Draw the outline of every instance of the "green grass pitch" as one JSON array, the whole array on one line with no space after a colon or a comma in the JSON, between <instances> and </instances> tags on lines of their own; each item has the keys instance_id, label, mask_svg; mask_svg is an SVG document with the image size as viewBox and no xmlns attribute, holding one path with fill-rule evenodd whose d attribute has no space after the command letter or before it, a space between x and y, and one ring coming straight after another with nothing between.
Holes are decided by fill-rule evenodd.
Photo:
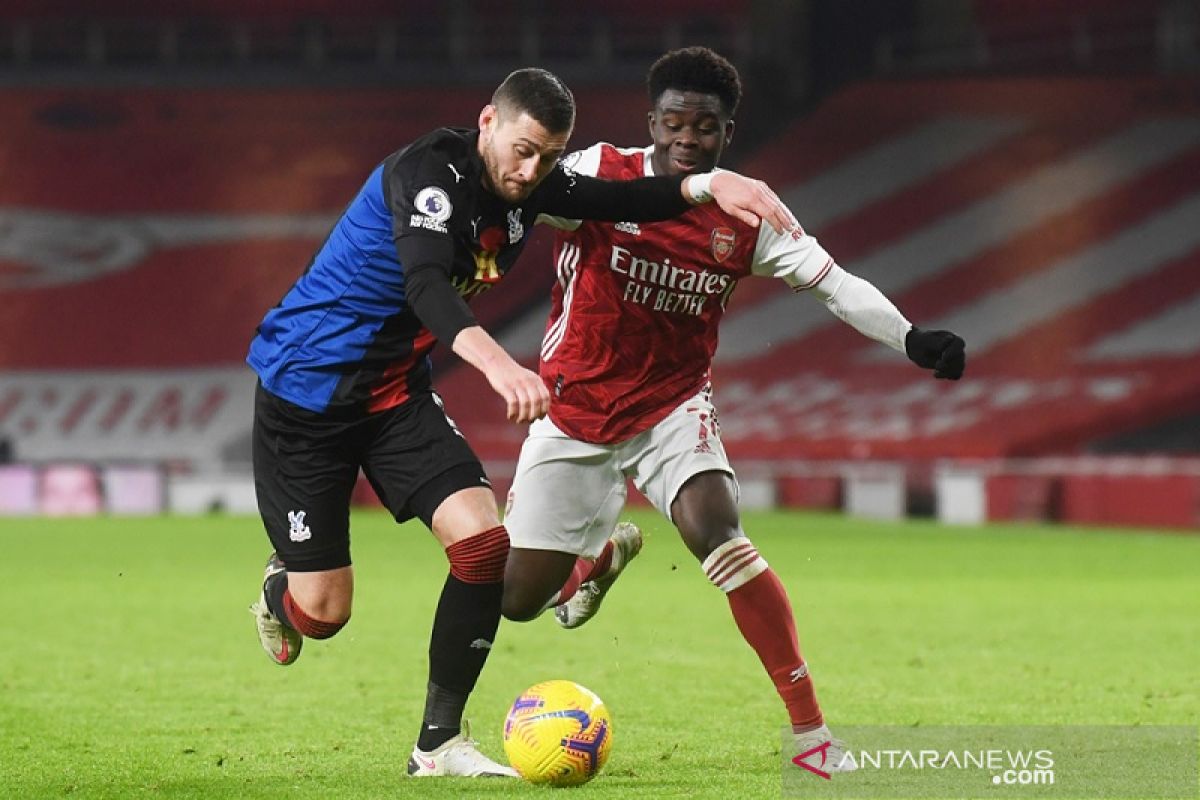
<instances>
[{"instance_id":1,"label":"green grass pitch","mask_svg":"<svg viewBox=\"0 0 1200 800\"><path fill-rule=\"evenodd\" d=\"M260 650L249 613L269 548L256 518L0 520L0 798L358 798L543 796L546 790L511 781L410 780L403 774L424 698L427 638L446 563L440 550L420 525L396 526L380 513L360 513L354 519L357 607L350 625L335 640L308 643L300 660L288 669L271 665ZM1091 723L1196 724L1200 716L1197 645L1200 640L1200 537L1024 526L951 529L925 522L871 523L826 514L747 514L745 528L786 584L796 610L801 638L830 725ZM615 720L613 754L602 775L570 797L780 797L782 707L757 660L737 633L722 594L709 585L668 524L652 515L634 514L648 532L646 548L608 598L603 613L583 629L562 632L549 616L523 626L506 622L467 713L484 750L501 759L500 727L509 703L525 686L550 677L576 679L606 699Z\"/></svg>"}]
</instances>

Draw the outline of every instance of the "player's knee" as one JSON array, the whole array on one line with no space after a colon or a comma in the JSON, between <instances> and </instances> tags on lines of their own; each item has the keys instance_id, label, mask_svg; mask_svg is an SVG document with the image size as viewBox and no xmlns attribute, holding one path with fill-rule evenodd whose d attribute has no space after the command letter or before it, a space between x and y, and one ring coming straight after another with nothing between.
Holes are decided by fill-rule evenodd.
<instances>
[{"instance_id":1,"label":"player's knee","mask_svg":"<svg viewBox=\"0 0 1200 800\"><path fill-rule=\"evenodd\" d=\"M514 622L528 622L539 616L549 602L549 597L539 599L527 589L512 582L506 582L502 599L501 612L504 618Z\"/></svg>"},{"instance_id":2,"label":"player's knee","mask_svg":"<svg viewBox=\"0 0 1200 800\"><path fill-rule=\"evenodd\" d=\"M696 558L702 562L721 546L734 539L744 535L739 526L735 525L705 524L691 526L680 525L680 531L686 545Z\"/></svg>"},{"instance_id":3,"label":"player's knee","mask_svg":"<svg viewBox=\"0 0 1200 800\"><path fill-rule=\"evenodd\" d=\"M307 638L318 639L327 639L337 634L347 623L350 617L350 608L348 602L331 601L314 605L307 609L303 607L293 599L290 592L285 592L283 599L287 620L293 628Z\"/></svg>"}]
</instances>

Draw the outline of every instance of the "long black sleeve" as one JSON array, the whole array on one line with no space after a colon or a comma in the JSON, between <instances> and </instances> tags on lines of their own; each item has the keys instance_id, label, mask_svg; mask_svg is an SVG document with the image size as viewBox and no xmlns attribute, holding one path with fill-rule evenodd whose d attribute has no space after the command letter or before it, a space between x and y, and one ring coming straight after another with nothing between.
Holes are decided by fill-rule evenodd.
<instances>
[{"instance_id":1,"label":"long black sleeve","mask_svg":"<svg viewBox=\"0 0 1200 800\"><path fill-rule=\"evenodd\" d=\"M438 340L448 346L452 345L456 337L463 329L477 325L476 319L458 292L452 285L445 267L435 262L425 262L406 270L406 296L408 305L424 326L430 330Z\"/></svg>"},{"instance_id":2,"label":"long black sleeve","mask_svg":"<svg viewBox=\"0 0 1200 800\"><path fill-rule=\"evenodd\" d=\"M692 205L683 197L681 187L684 176L658 176L625 181L610 181L577 174L559 166L549 175L543 185L544 196L539 212L566 218L637 222L649 222L670 219L687 211Z\"/></svg>"}]
</instances>

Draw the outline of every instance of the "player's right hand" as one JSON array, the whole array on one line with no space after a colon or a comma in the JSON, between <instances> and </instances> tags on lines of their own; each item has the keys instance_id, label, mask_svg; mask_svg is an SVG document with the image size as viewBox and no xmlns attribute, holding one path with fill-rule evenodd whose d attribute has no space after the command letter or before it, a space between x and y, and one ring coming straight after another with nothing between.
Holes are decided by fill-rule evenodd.
<instances>
[{"instance_id":1,"label":"player's right hand","mask_svg":"<svg viewBox=\"0 0 1200 800\"><path fill-rule=\"evenodd\" d=\"M500 363L488 369L485 374L491 386L506 402L506 416L509 421L520 424L529 423L545 416L549 409L550 397L549 393L540 377L535 373L510 360L506 363Z\"/></svg>"},{"instance_id":2,"label":"player's right hand","mask_svg":"<svg viewBox=\"0 0 1200 800\"><path fill-rule=\"evenodd\" d=\"M722 170L714 174L711 185L712 198L723 210L753 227L758 227L760 220L764 220L773 227L778 234L783 235L799 229L799 224L785 204L765 182Z\"/></svg>"}]
</instances>

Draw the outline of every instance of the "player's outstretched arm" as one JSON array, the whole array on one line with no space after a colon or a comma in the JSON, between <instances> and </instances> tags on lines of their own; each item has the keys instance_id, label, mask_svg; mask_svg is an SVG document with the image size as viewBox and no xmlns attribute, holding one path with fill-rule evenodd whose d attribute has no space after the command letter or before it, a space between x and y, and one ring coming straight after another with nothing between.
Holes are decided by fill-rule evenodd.
<instances>
[{"instance_id":1,"label":"player's outstretched arm","mask_svg":"<svg viewBox=\"0 0 1200 800\"><path fill-rule=\"evenodd\" d=\"M922 368L933 370L935 378L958 380L965 370L965 342L957 334L942 330L924 330L912 325L892 302L873 284L841 268L823 248L797 225L794 233L785 236L772 234L770 229L761 229L752 267L755 274L775 276L784 280L796 291L808 290L836 316L866 336L904 353Z\"/></svg>"},{"instance_id":2,"label":"player's outstretched arm","mask_svg":"<svg viewBox=\"0 0 1200 800\"><path fill-rule=\"evenodd\" d=\"M474 326L462 329L453 340L452 350L467 362L484 374L492 387L507 403L507 419L517 423L527 423L545 416L549 407L550 397L544 383L537 374L519 365L482 327Z\"/></svg>"},{"instance_id":3,"label":"player's outstretched arm","mask_svg":"<svg viewBox=\"0 0 1200 800\"><path fill-rule=\"evenodd\" d=\"M926 330L913 326L905 338L905 352L912 361L922 368L934 370L934 377L941 379L958 380L963 374L965 367L965 341L959 336L947 330Z\"/></svg>"},{"instance_id":4,"label":"player's outstretched arm","mask_svg":"<svg viewBox=\"0 0 1200 800\"><path fill-rule=\"evenodd\" d=\"M722 209L753 227L759 227L760 220L765 220L780 236L800 231L796 220L774 192L763 182L725 171L721 171L685 176L658 176L627 180L606 180L575 173L560 167L544 182L542 214L567 220L589 219L637 222L648 222L669 219L685 212L692 206L715 200Z\"/></svg>"},{"instance_id":5,"label":"player's outstretched arm","mask_svg":"<svg viewBox=\"0 0 1200 800\"><path fill-rule=\"evenodd\" d=\"M691 202L698 204L713 200L724 210L752 227L758 228L760 219L768 222L780 235L799 229L798 223L788 208L765 182L743 176L738 173L722 171L688 176L681 188L686 198Z\"/></svg>"},{"instance_id":6,"label":"player's outstretched arm","mask_svg":"<svg viewBox=\"0 0 1200 800\"><path fill-rule=\"evenodd\" d=\"M813 294L824 303L831 312L863 334L903 352L920 367L933 370L936 378L954 380L961 378L965 368L965 341L953 332L941 330L924 330L912 325L888 298L871 283L840 268L829 259L830 263L820 281L812 287Z\"/></svg>"}]
</instances>

